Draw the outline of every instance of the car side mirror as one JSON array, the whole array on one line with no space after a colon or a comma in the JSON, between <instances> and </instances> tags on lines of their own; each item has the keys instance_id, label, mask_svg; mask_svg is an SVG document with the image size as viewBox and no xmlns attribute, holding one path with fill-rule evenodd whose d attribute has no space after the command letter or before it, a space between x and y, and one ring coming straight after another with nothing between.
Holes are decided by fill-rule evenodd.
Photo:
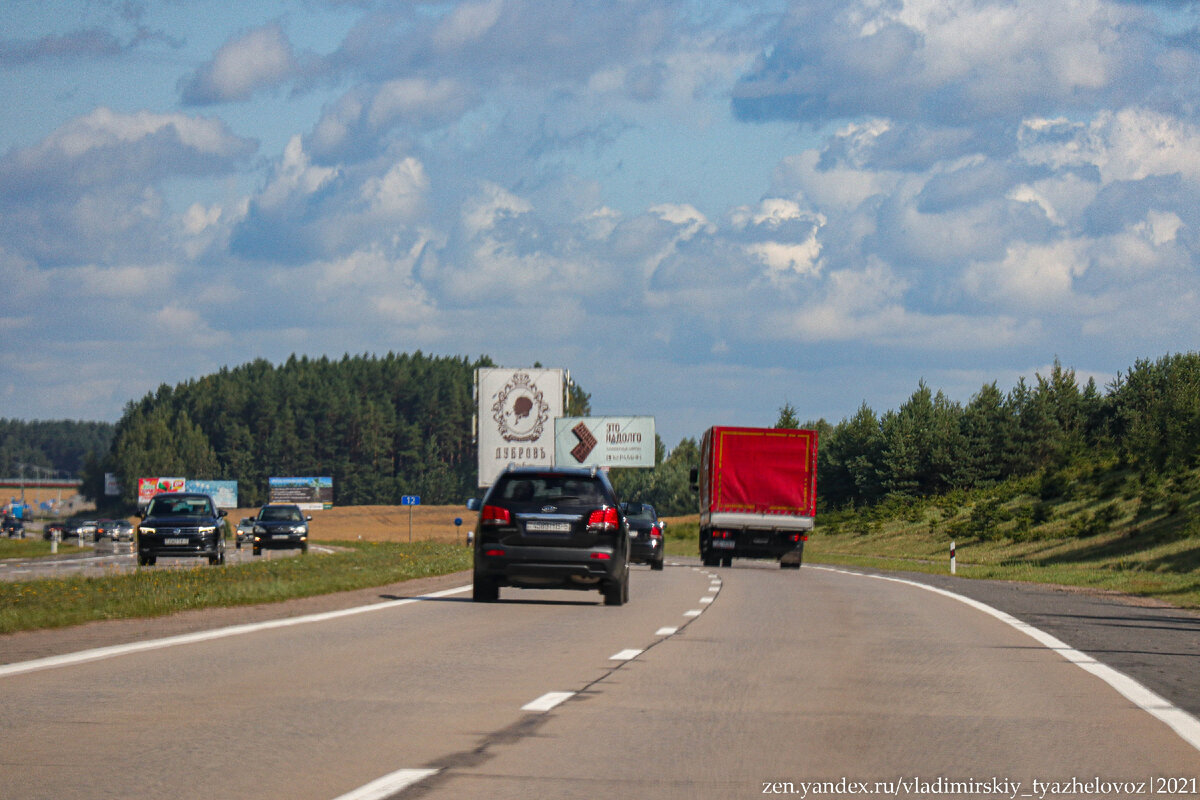
<instances>
[{"instance_id":1,"label":"car side mirror","mask_svg":"<svg viewBox=\"0 0 1200 800\"><path fill-rule=\"evenodd\" d=\"M219 509L218 512L219 517L226 517L228 512L224 509Z\"/></svg>"},{"instance_id":2,"label":"car side mirror","mask_svg":"<svg viewBox=\"0 0 1200 800\"><path fill-rule=\"evenodd\" d=\"M306 521L312 521L312 516L310 515L306 515L305 517Z\"/></svg>"},{"instance_id":3,"label":"car side mirror","mask_svg":"<svg viewBox=\"0 0 1200 800\"><path fill-rule=\"evenodd\" d=\"M466 508L471 511L480 511L480 500L477 498L469 498L466 504Z\"/></svg>"},{"instance_id":4,"label":"car side mirror","mask_svg":"<svg viewBox=\"0 0 1200 800\"><path fill-rule=\"evenodd\" d=\"M660 529L661 530L666 528L667 524L666 520L661 520L661 518L658 522Z\"/></svg>"}]
</instances>

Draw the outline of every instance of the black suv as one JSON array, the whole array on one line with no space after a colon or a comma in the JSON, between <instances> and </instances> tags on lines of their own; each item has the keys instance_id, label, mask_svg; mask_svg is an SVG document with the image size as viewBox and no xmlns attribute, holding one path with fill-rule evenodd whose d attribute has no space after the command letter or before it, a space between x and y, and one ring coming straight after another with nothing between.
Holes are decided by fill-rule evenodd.
<instances>
[{"instance_id":1,"label":"black suv","mask_svg":"<svg viewBox=\"0 0 1200 800\"><path fill-rule=\"evenodd\" d=\"M161 493L154 496L145 510L139 513L141 520L136 533L138 565L154 565L158 556L185 557L207 557L211 565L225 563L224 518L227 512L216 508L214 501L208 494L178 492L180 493Z\"/></svg>"},{"instance_id":2,"label":"black suv","mask_svg":"<svg viewBox=\"0 0 1200 800\"><path fill-rule=\"evenodd\" d=\"M626 517L631 539L631 562L649 564L652 570L662 570L664 565L664 549L663 530L666 522L659 520L653 506L645 503L622 503L621 510Z\"/></svg>"},{"instance_id":3,"label":"black suv","mask_svg":"<svg viewBox=\"0 0 1200 800\"><path fill-rule=\"evenodd\" d=\"M598 470L526 467L512 468L501 474L482 500L470 502L469 508L480 510L474 547L474 601L491 602L498 599L500 586L555 589L600 590L606 605L620 606L629 600L629 532L612 485L605 474Z\"/></svg>"},{"instance_id":4,"label":"black suv","mask_svg":"<svg viewBox=\"0 0 1200 800\"><path fill-rule=\"evenodd\" d=\"M5 515L1 525L3 534L11 538L25 538L25 529L23 520L14 516Z\"/></svg>"},{"instance_id":5,"label":"black suv","mask_svg":"<svg viewBox=\"0 0 1200 800\"><path fill-rule=\"evenodd\" d=\"M308 550L308 523L312 518L303 514L299 506L292 504L276 504L262 506L253 521L252 537L253 555L261 555L262 549L298 548L305 554Z\"/></svg>"}]
</instances>

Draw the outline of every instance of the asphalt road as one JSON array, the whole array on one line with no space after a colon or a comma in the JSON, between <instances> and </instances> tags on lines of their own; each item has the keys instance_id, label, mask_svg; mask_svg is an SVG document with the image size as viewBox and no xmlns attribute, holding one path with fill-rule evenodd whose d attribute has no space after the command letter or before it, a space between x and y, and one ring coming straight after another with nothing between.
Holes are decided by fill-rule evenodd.
<instances>
[{"instance_id":1,"label":"asphalt road","mask_svg":"<svg viewBox=\"0 0 1200 800\"><path fill-rule=\"evenodd\" d=\"M0 559L0 580L9 581L64 577L78 575L89 577L136 570L137 566L132 544L128 542L115 543L107 539L103 539L98 543L80 552L62 553L52 556L27 559ZM143 569L168 568L174 566L192 567L207 564L206 559L160 557L155 566ZM227 564L249 562L255 558L250 547L246 546L239 550L229 543L226 554ZM260 558L278 558L298 555L300 550L265 550ZM326 548L312 544L309 552L331 552Z\"/></svg>"},{"instance_id":2,"label":"asphalt road","mask_svg":"<svg viewBox=\"0 0 1200 800\"><path fill-rule=\"evenodd\" d=\"M954 599L903 583L808 567L798 573L755 562L738 562L730 569L673 566L659 573L636 569L629 606L608 609L597 594L502 590L502 603L479 605L457 586L428 599L391 601L370 611L284 625L73 664L0 670L0 798L314 798L366 797L505 798L748 798L790 789L794 796L925 797L1037 797L1062 795L1078 781L1073 797L1142 797L1170 778L1200 779L1200 751L1105 682L1001 620ZM1200 786L1169 784L1194 797Z\"/></svg>"}]
</instances>

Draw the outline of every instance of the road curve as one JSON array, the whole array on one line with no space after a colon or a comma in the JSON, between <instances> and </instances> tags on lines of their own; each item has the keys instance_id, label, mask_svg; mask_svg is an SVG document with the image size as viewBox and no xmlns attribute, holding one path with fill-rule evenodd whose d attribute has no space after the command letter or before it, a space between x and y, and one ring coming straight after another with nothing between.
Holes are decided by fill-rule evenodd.
<instances>
[{"instance_id":1,"label":"road curve","mask_svg":"<svg viewBox=\"0 0 1200 800\"><path fill-rule=\"evenodd\" d=\"M0 798L162 797L178 798L521 797L743 798L812 782L863 782L876 795L899 779L1021 782L1103 779L1114 783L1200 777L1200 752L1105 683L1009 625L956 600L901 583L808 568L797 573L742 561L729 570L677 565L661 572L635 571L630 605L616 609L599 605L599 594L503 590L500 604L472 604L466 591L412 603L1 677L0 725L5 730ZM981 796L982 783L961 783L962 792L937 791L938 797Z\"/></svg>"}]
</instances>

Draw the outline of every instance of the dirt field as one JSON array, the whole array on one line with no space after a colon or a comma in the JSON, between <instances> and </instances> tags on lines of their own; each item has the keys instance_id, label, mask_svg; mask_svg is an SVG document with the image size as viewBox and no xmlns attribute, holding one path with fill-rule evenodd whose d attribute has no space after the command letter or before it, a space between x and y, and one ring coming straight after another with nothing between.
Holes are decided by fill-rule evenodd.
<instances>
[{"instance_id":1,"label":"dirt field","mask_svg":"<svg viewBox=\"0 0 1200 800\"><path fill-rule=\"evenodd\" d=\"M411 511L411 537L413 541L432 540L464 543L468 531L474 528L478 514L468 511L463 505L445 506L422 506L409 507L393 506L349 506L306 512L311 515L310 538L319 541L343 541L408 542L410 535L410 507ZM227 518L234 527L242 518L255 516L258 508L229 510ZM463 520L461 528L454 525L455 517Z\"/></svg>"}]
</instances>

